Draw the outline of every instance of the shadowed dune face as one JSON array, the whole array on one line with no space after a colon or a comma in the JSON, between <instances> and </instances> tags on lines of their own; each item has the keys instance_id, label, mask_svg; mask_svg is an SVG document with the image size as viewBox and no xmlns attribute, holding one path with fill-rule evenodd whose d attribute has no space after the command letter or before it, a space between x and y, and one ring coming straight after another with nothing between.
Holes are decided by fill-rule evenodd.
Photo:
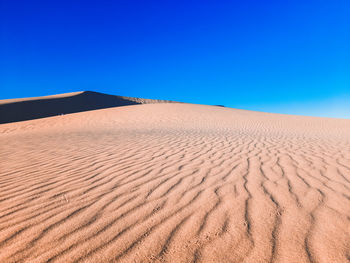
<instances>
[{"instance_id":1,"label":"shadowed dune face","mask_svg":"<svg viewBox=\"0 0 350 263\"><path fill-rule=\"evenodd\" d=\"M0 125L0 262L253 262L350 262L350 120L290 116L253 112L217 107L174 103L137 105L85 112L43 119Z\"/></svg>"},{"instance_id":2,"label":"shadowed dune face","mask_svg":"<svg viewBox=\"0 0 350 263\"><path fill-rule=\"evenodd\" d=\"M133 98L111 95L88 91L80 92L57 95L25 99L4 100L0 101L0 124L5 123L22 121L66 114L107 108L146 103L152 103L163 102L165 101Z\"/></svg>"}]
</instances>

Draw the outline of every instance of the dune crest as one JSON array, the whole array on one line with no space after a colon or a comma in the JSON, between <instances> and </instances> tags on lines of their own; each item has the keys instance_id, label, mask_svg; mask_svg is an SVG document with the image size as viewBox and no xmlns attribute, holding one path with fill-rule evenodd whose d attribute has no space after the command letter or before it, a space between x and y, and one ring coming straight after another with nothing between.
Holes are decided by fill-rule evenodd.
<instances>
[{"instance_id":1,"label":"dune crest","mask_svg":"<svg viewBox=\"0 0 350 263\"><path fill-rule=\"evenodd\" d=\"M272 114L201 105L166 103L158 104L136 105L83 112L28 121L0 125L0 262L297 262L350 262L350 120L319 118Z\"/></svg>"},{"instance_id":2,"label":"dune crest","mask_svg":"<svg viewBox=\"0 0 350 263\"><path fill-rule=\"evenodd\" d=\"M5 123L15 122L35 119L80 112L100 109L130 105L153 103L168 103L172 101L145 99L112 95L111 95L90 91L83 91L81 92L77 92L39 97L16 99L0 100L0 124Z\"/></svg>"}]
</instances>

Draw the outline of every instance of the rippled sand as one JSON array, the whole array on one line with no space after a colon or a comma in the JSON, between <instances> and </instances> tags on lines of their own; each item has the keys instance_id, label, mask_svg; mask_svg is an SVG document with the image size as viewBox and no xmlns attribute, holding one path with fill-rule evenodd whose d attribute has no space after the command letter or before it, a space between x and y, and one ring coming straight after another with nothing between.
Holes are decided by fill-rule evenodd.
<instances>
[{"instance_id":1,"label":"rippled sand","mask_svg":"<svg viewBox=\"0 0 350 263\"><path fill-rule=\"evenodd\" d=\"M126 106L0 125L0 262L255 262L350 262L350 120L292 116L254 112L211 106L166 103Z\"/></svg>"}]
</instances>

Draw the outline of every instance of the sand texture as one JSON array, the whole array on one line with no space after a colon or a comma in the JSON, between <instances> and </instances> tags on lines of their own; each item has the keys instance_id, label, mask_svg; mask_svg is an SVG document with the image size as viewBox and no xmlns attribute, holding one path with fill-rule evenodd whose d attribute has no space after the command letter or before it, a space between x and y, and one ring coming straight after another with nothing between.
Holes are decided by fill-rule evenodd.
<instances>
[{"instance_id":1,"label":"sand texture","mask_svg":"<svg viewBox=\"0 0 350 263\"><path fill-rule=\"evenodd\" d=\"M173 103L135 105L102 109L0 125L0 262L273 262L350 262L350 120L281 115L240 110L211 106Z\"/></svg>"}]
</instances>

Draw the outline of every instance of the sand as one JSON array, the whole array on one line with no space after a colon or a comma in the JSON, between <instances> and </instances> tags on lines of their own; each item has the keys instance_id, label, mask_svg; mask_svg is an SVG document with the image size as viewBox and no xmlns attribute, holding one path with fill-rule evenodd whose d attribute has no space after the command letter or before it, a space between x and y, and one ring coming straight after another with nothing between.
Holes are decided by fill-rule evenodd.
<instances>
[{"instance_id":1,"label":"sand","mask_svg":"<svg viewBox=\"0 0 350 263\"><path fill-rule=\"evenodd\" d=\"M53 95L40 97L0 100L0 124L36 119L73 113L121 106L142 104L155 103L171 103L172 101L148 99L129 97L112 95L88 91L79 91L81 92L76 92Z\"/></svg>"},{"instance_id":2,"label":"sand","mask_svg":"<svg viewBox=\"0 0 350 263\"><path fill-rule=\"evenodd\" d=\"M350 262L350 120L273 114L202 105L161 103L115 107L0 125L0 262L299 262Z\"/></svg>"}]
</instances>

